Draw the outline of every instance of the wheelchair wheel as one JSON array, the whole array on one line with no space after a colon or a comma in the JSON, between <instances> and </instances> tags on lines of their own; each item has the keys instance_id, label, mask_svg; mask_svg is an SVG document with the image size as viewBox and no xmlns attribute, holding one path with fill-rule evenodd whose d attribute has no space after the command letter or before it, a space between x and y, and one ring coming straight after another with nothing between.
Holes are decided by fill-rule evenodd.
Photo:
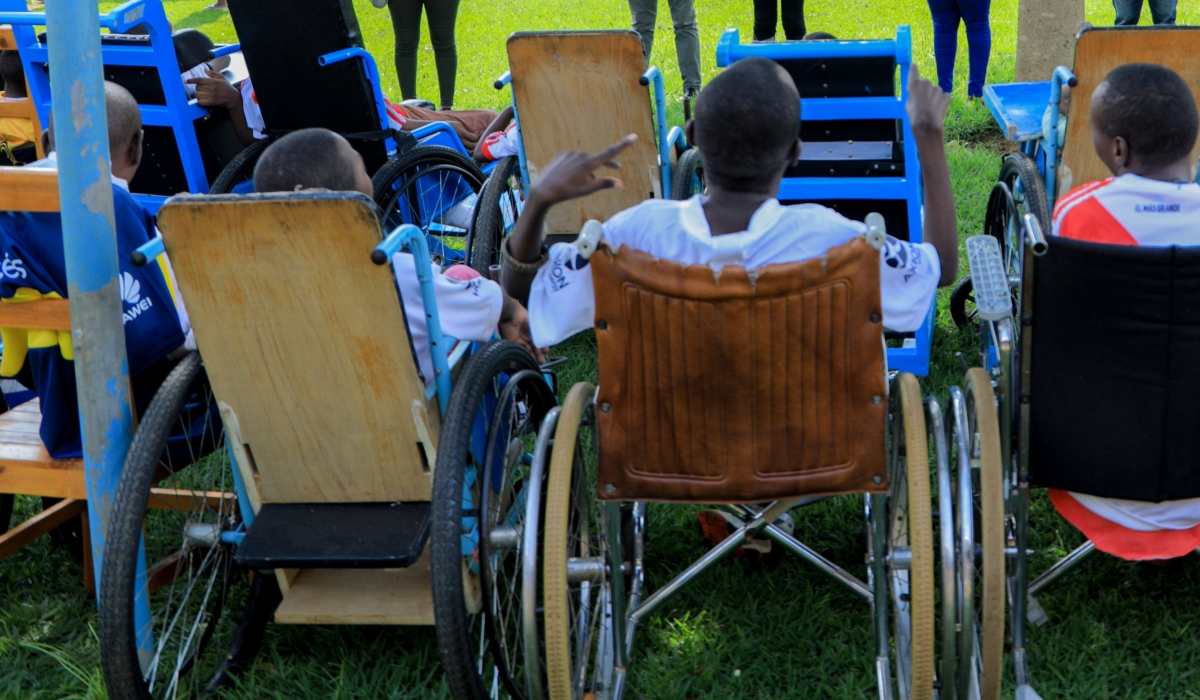
<instances>
[{"instance_id":1,"label":"wheelchair wheel","mask_svg":"<svg viewBox=\"0 0 1200 700\"><path fill-rule=\"evenodd\" d=\"M241 524L230 458L199 356L193 352L173 368L155 395L141 421L128 454L113 506L107 537L101 585L99 632L103 671L109 696L114 700L191 697L209 694L227 685L256 656L267 623L280 596L273 576L244 573L233 564L233 546L222 535L239 532Z\"/></svg>"},{"instance_id":2,"label":"wheelchair wheel","mask_svg":"<svg viewBox=\"0 0 1200 700\"><path fill-rule=\"evenodd\" d=\"M487 178L470 157L449 147L423 144L389 160L373 177L374 199L381 210L384 231L389 232L401 224L413 224L425 231L432 258L444 267L467 262L467 238L478 196Z\"/></svg>"},{"instance_id":3,"label":"wheelchair wheel","mask_svg":"<svg viewBox=\"0 0 1200 700\"><path fill-rule=\"evenodd\" d=\"M1006 572L1005 541L1004 482L996 401L989 375L982 368L973 368L966 374L966 391L956 410L953 441L960 470L956 515L959 540L962 640L959 647L959 697L965 697L972 685L978 688L982 700L997 700L1000 695L1005 625L1005 580ZM969 478L962 477L969 470Z\"/></svg>"},{"instance_id":4,"label":"wheelchair wheel","mask_svg":"<svg viewBox=\"0 0 1200 700\"><path fill-rule=\"evenodd\" d=\"M469 236L468 255L468 264L486 278L489 274L489 266L500 263L500 246L503 239L511 230L523 205L518 157L511 156L499 160L480 191Z\"/></svg>"},{"instance_id":5,"label":"wheelchair wheel","mask_svg":"<svg viewBox=\"0 0 1200 700\"><path fill-rule=\"evenodd\" d=\"M548 700L583 700L587 697L605 697L610 689L614 643L606 617L611 611L610 589L608 584L609 544L604 507L596 498L598 451L595 414L595 386L579 382L569 392L557 421L548 477L542 556L546 684Z\"/></svg>"},{"instance_id":6,"label":"wheelchair wheel","mask_svg":"<svg viewBox=\"0 0 1200 700\"><path fill-rule=\"evenodd\" d=\"M966 274L958 283L951 294L950 305L951 317L957 328L963 328L976 321L978 313L973 294L973 285L970 275Z\"/></svg>"},{"instance_id":7,"label":"wheelchair wheel","mask_svg":"<svg viewBox=\"0 0 1200 700\"><path fill-rule=\"evenodd\" d=\"M891 492L887 500L887 551L894 645L901 696L916 700L932 700L934 687L935 630L933 539L928 461L928 438L920 386L913 374L901 373L895 381L893 417L891 423L889 477ZM907 566L899 564L909 554Z\"/></svg>"},{"instance_id":8,"label":"wheelchair wheel","mask_svg":"<svg viewBox=\"0 0 1200 700\"><path fill-rule=\"evenodd\" d=\"M269 139L261 139L248 146L235 156L221 172L211 186L209 194L214 195L235 193L239 194L253 192L253 175L254 169L261 155L273 141Z\"/></svg>"},{"instance_id":9,"label":"wheelchair wheel","mask_svg":"<svg viewBox=\"0 0 1200 700\"><path fill-rule=\"evenodd\" d=\"M686 200L697 194L702 194L705 190L704 170L699 151L693 147L684 152L678 159L672 174L672 188L671 199L676 200Z\"/></svg>"},{"instance_id":10,"label":"wheelchair wheel","mask_svg":"<svg viewBox=\"0 0 1200 700\"><path fill-rule=\"evenodd\" d=\"M1012 195L1018 219L1026 213L1033 214L1046 234L1050 234L1051 212L1044 182L1035 162L1030 156L1017 152L1005 156L999 177L999 181L1007 186Z\"/></svg>"},{"instance_id":11,"label":"wheelchair wheel","mask_svg":"<svg viewBox=\"0 0 1200 700\"><path fill-rule=\"evenodd\" d=\"M532 461L529 454L539 424L556 400L532 356L514 342L502 341L490 344L472 356L458 378L442 429L434 475L431 557L434 609L439 650L452 696L459 700L482 700L503 694L524 699L526 686L522 656L522 538L527 501L533 492L540 496L543 484L530 478Z\"/></svg>"}]
</instances>

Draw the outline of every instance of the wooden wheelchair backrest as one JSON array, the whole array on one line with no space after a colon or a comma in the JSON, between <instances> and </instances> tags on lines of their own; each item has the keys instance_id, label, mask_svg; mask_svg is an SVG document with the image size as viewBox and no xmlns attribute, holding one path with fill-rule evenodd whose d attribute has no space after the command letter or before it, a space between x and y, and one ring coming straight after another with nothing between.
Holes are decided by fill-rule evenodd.
<instances>
[{"instance_id":1,"label":"wooden wheelchair backrest","mask_svg":"<svg viewBox=\"0 0 1200 700\"><path fill-rule=\"evenodd\" d=\"M1076 44L1074 71L1079 83L1071 92L1067 131L1058 180L1056 199L1060 198L1073 188L1086 183L1110 177L1111 173L1095 153L1090 130L1090 100L1096 88L1112 70L1121 65L1140 62L1163 65L1177 72L1188 84L1200 105L1200 27L1142 27L1089 29L1081 33ZM1200 148L1200 140L1192 151L1192 164L1196 163Z\"/></svg>"},{"instance_id":2,"label":"wooden wheelchair backrest","mask_svg":"<svg viewBox=\"0 0 1200 700\"><path fill-rule=\"evenodd\" d=\"M829 251L821 258L751 270L726 266L718 275L707 265L683 266L624 247L615 253L604 246L592 256L600 369L598 425L600 440L599 494L602 499L711 503L758 502L810 495L884 491L887 487L884 442L887 396L883 347L878 253L861 238Z\"/></svg>"},{"instance_id":3,"label":"wooden wheelchair backrest","mask_svg":"<svg viewBox=\"0 0 1200 700\"><path fill-rule=\"evenodd\" d=\"M381 239L381 229L371 201L363 195L327 191L262 195L171 198L159 212L158 222L215 396L236 413L242 442L259 476L262 502L352 502L429 501L434 445L426 457L420 434L438 435L436 408L426 412L424 387L418 375L391 266L375 266L369 256ZM432 425L426 432L416 426L427 415Z\"/></svg>"},{"instance_id":4,"label":"wooden wheelchair backrest","mask_svg":"<svg viewBox=\"0 0 1200 700\"><path fill-rule=\"evenodd\" d=\"M32 121L34 134L39 137L42 131L42 127L35 104L29 99L20 102L0 101L0 119L7 118L24 118ZM17 50L17 44L10 26L0 26L0 50ZM34 143L38 159L45 157L40 138L36 138ZM28 94L28 85L26 85L26 94Z\"/></svg>"},{"instance_id":5,"label":"wooden wheelchair backrest","mask_svg":"<svg viewBox=\"0 0 1200 700\"><path fill-rule=\"evenodd\" d=\"M589 218L604 221L616 213L652 197L671 196L661 191L656 135L648 88L638 82L646 67L638 34L627 30L608 31L518 32L509 37L507 47L513 92L531 181L535 181L539 172L561 151L599 152L629 134L636 133L639 140L618 157L622 170L612 173L625 181L624 189L611 189L555 206L546 219L550 234L576 234Z\"/></svg>"}]
</instances>

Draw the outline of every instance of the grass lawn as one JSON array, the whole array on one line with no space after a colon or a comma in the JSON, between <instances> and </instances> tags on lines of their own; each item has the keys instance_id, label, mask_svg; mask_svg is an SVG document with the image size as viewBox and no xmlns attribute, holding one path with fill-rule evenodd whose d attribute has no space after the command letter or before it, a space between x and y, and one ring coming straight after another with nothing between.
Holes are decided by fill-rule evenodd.
<instances>
[{"instance_id":1,"label":"grass lawn","mask_svg":"<svg viewBox=\"0 0 1200 700\"><path fill-rule=\"evenodd\" d=\"M770 568L728 560L675 598L641 628L628 686L632 698L762 697L865 698L875 693L869 609L822 575L790 558ZM1135 565L1100 555L1040 596L1051 624L1030 630L1029 648L1038 689L1047 698L1200 698L1200 641L1186 591L1200 588L1200 557L1161 570ZM0 564L0 699L103 698L94 603L82 590L80 568L44 538ZM272 626L260 660L228 698L419 698L447 696L432 629ZM628 9L622 0L467 0L461 5L458 28L460 60L456 106L500 108L509 95L492 89L491 80L505 69L504 37L516 30L628 28ZM948 129L949 155L963 237L981 232L984 203L998 172L1004 145L984 106L964 102L966 43L962 40L955 102ZM929 12L923 0L808 0L807 26L845 38L890 37L899 23L913 26L916 61L928 76L934 73ZM797 531L808 544L864 578L861 500L843 497L798 512ZM691 507L650 507L649 574L652 591L701 552ZM976 339L955 329L945 309L948 292L941 293L933 369L924 387L939 396L962 378L956 350L971 357ZM697 0L705 75L716 73L712 50L722 29L737 26L748 39L752 24L751 0ZM1035 572L1080 543L1082 537L1060 519L1040 492L1034 500ZM389 16L363 0L354 0L367 46L378 59L386 93L398 100ZM1011 81L1015 59L1017 0L993 0L994 45L988 81ZM228 14L202 9L211 0L165 0L176 27L197 26L219 41L236 40ZM561 378L564 389L577 379L595 378L594 341L586 334L558 349L575 358ZM665 70L669 95L680 93L668 11L663 1L653 61ZM431 100L438 94L428 37L421 48L420 95ZM1088 0L1088 19L1099 25L1112 22L1110 0ZM1181 2L1179 23L1200 23L1200 6ZM297 84L296 99L320 99L320 85ZM18 517L28 516L33 502L19 498ZM681 108L676 97L670 112L679 121Z\"/></svg>"}]
</instances>

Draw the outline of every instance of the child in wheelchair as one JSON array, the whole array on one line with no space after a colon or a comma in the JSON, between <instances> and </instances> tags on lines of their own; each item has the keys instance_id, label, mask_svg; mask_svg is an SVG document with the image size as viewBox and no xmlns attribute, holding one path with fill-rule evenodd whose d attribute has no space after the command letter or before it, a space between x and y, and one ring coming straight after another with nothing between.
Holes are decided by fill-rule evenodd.
<instances>
[{"instance_id":1,"label":"child in wheelchair","mask_svg":"<svg viewBox=\"0 0 1200 700\"><path fill-rule=\"evenodd\" d=\"M132 266L129 255L156 235L152 217L129 195L128 185L141 163L143 135L139 107L130 92L112 82L104 83L111 158L111 174L124 330L135 405L145 408L180 352L195 347L164 258L160 266ZM74 352L71 334L65 331L10 329L3 329L4 354L0 366L0 376L30 381L41 402L42 419L39 432L48 453L57 460L82 457L79 411L75 385ZM0 214L0 244L4 259L0 269L0 298L11 303L68 297L60 213L4 212ZM47 158L30 166L55 168L55 153L49 152ZM53 150L53 130L51 126L47 151Z\"/></svg>"},{"instance_id":2,"label":"child in wheelchair","mask_svg":"<svg viewBox=\"0 0 1200 700\"><path fill-rule=\"evenodd\" d=\"M515 109L510 105L503 109L493 121L487 126L473 150L473 158L477 161L483 163L499 160L504 157L515 156L520 152L520 134L513 119Z\"/></svg>"},{"instance_id":3,"label":"child in wheelchair","mask_svg":"<svg viewBox=\"0 0 1200 700\"><path fill-rule=\"evenodd\" d=\"M17 117L0 117L0 165L23 165L37 160L36 143L38 136L30 119ZM27 101L25 75L18 52L14 50L0 51L0 77L3 81L3 90L0 94L0 101Z\"/></svg>"},{"instance_id":4,"label":"child in wheelchair","mask_svg":"<svg viewBox=\"0 0 1200 700\"><path fill-rule=\"evenodd\" d=\"M1118 67L1096 88L1091 101L1091 127L1095 150L1114 176L1081 186L1061 197L1054 210L1053 233L1059 236L1105 244L1164 247L1200 245L1200 186L1194 181L1195 163L1192 153L1200 127L1195 99L1186 82L1176 72L1162 66L1137 63ZM1102 551L1131 560L1167 559L1184 555L1200 546L1200 498L1154 503L1105 498L1049 488L1050 497L1058 512L1087 536Z\"/></svg>"},{"instance_id":5,"label":"child in wheelchair","mask_svg":"<svg viewBox=\"0 0 1200 700\"><path fill-rule=\"evenodd\" d=\"M266 138L266 127L250 77L235 88L220 72L206 70L207 75L186 78L185 83L192 89L199 104L205 107L222 106L229 111L236 132L243 145L249 145L256 140ZM450 124L468 150L473 150L496 115L492 109L437 111L406 103L395 104L385 99L385 106L390 128L399 131L413 131L434 122L445 122Z\"/></svg>"},{"instance_id":6,"label":"child in wheelchair","mask_svg":"<svg viewBox=\"0 0 1200 700\"><path fill-rule=\"evenodd\" d=\"M695 105L695 119L686 126L688 141L700 150L708 192L685 201L653 199L613 216L603 226L603 238L613 249L625 244L663 259L688 264L708 264L717 275L724 265L752 268L815 258L865 232L865 225L818 204L781 205L775 198L785 169L800 157L800 96L790 75L773 61L751 57L732 64L702 90ZM630 136L600 154L561 153L546 167L532 188L523 212L502 249L504 281L509 294L528 301L532 339L539 347L551 345L592 326L595 306L590 268L572 244L559 243L546 250L541 235L546 212L554 205L607 188L623 186L619 179L592 175L600 167L619 168L614 158L637 137ZM952 283L956 276L958 258L955 210L944 147L944 121L950 97L919 75L915 66L910 72L908 109L921 162L925 195L925 243L915 244L890 238L881 253L880 265L885 327L897 331L911 331L921 326L938 287Z\"/></svg>"},{"instance_id":7,"label":"child in wheelchair","mask_svg":"<svg viewBox=\"0 0 1200 700\"><path fill-rule=\"evenodd\" d=\"M289 192L310 189L359 192L371 198L373 192L371 179L366 172L361 155L341 136L325 129L306 129L283 136L264 151L254 170L255 192ZM443 273L434 262L433 272L436 297L443 334L458 340L487 343L498 331L501 337L523 344L540 362L544 357L529 340L528 314L523 306L503 291L498 283L483 278L468 266L456 265ZM428 386L434 378L425 311L413 256L405 251L393 256L393 266L419 368Z\"/></svg>"}]
</instances>

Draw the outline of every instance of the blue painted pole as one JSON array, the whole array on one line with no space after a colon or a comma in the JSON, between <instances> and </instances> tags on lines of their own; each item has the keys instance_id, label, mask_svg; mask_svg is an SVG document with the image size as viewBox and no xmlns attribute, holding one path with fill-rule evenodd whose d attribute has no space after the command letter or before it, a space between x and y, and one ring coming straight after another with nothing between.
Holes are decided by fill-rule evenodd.
<instances>
[{"instance_id":1,"label":"blue painted pole","mask_svg":"<svg viewBox=\"0 0 1200 700\"><path fill-rule=\"evenodd\" d=\"M133 431L126 349L123 329L107 127L100 48L100 27L97 0L56 0L47 4L46 10L51 86L56 150L59 154L59 188L77 385L83 441L83 452L96 586L99 592L107 527L118 482Z\"/></svg>"}]
</instances>

